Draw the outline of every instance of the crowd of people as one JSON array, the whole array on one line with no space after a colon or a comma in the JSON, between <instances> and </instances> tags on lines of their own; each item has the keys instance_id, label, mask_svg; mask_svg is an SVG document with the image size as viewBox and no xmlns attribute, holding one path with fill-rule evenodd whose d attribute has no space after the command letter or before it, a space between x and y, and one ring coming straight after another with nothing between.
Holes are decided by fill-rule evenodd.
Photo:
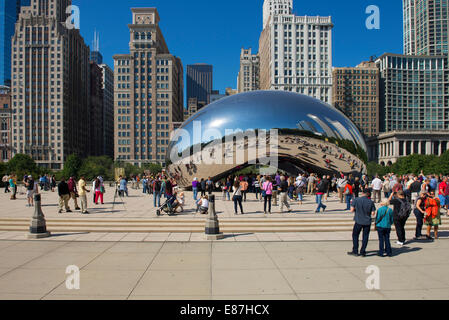
<instances>
[{"instance_id":1,"label":"crowd of people","mask_svg":"<svg viewBox=\"0 0 449 320\"><path fill-rule=\"evenodd\" d=\"M433 240L430 232L434 229L434 238L438 239L438 227L442 224L441 214L449 215L449 178L441 175L401 175L389 174L382 177L376 176L370 179L365 175L360 177L341 174L320 176L316 174L301 174L295 177L278 173L274 175L248 175L232 176L215 182L211 177L199 179L194 178L192 182L193 198L197 212L208 214L211 193L222 193L222 201L233 201L235 214L245 214L244 205L252 195L254 201L264 202L264 214L271 214L274 197L280 202L280 212L292 212L292 204L303 205L304 197L313 196L317 205L316 213L325 212L327 208L325 204L331 194L336 196L340 203L345 204L344 210L354 214L355 225L353 232L354 247L350 254L365 256L371 226L374 221L379 237L380 245L379 254L391 255L390 232L394 223L398 239L397 244L402 247L406 242L405 226L412 212L416 218L415 240ZM72 176L67 182L63 177L57 185L55 176L42 176L35 180L32 175L25 175L22 180L27 195L27 206L33 206L33 196L41 190L58 192L59 198L58 212L72 212L68 203L72 200L75 209L87 215L87 193L92 192L92 200L95 205L104 205L104 195L106 191L103 178L99 176L92 181L92 188L88 191L86 179L82 176L78 181ZM176 180L162 173L155 175L132 176L130 180L120 175L116 185L116 190L119 196L128 196L128 183L131 182L133 189L141 189L143 194L153 195L153 207L164 209L169 215L184 210L185 200L184 192L179 191ZM4 175L2 180L5 185L5 193L11 193L11 201L16 199L18 184L16 174ZM358 238L363 231L362 249L358 251ZM421 233L426 224L426 235Z\"/></svg>"}]
</instances>

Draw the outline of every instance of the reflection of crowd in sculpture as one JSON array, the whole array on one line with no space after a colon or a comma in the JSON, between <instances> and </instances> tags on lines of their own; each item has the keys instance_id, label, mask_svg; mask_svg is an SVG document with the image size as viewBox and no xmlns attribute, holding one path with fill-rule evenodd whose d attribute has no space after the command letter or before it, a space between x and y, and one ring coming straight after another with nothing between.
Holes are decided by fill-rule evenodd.
<instances>
[{"instance_id":1,"label":"reflection of crowd in sculpture","mask_svg":"<svg viewBox=\"0 0 449 320\"><path fill-rule=\"evenodd\" d=\"M317 144L315 139L308 138L290 137L283 137L285 138L279 142L281 143L290 144L294 144L298 145L298 150L306 151L306 154L298 154L298 156L303 156L311 154L315 154L316 150L320 150L323 155L324 166L329 170L334 162L331 158L332 157L337 160L346 162L350 166L351 170L361 169L361 163L355 159L354 159L343 150L333 145L323 142Z\"/></svg>"}]
</instances>

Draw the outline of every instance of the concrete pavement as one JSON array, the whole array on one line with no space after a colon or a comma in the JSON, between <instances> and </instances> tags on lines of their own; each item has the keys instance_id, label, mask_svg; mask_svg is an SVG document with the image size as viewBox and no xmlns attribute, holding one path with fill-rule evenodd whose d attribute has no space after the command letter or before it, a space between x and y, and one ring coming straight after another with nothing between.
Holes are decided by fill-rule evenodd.
<instances>
[{"instance_id":1,"label":"concrete pavement","mask_svg":"<svg viewBox=\"0 0 449 320\"><path fill-rule=\"evenodd\" d=\"M374 255L364 258L347 256L346 252L351 249L351 242L345 241L273 242L258 241L208 242L124 242L40 241L15 241L1 240L0 245L0 299L44 299L59 300L80 299L97 300L101 299L176 300L206 300L210 299L229 300L252 300L367 299L372 300L449 299L449 240L439 240L432 243L420 242L411 243L402 248L394 248L394 258L380 258ZM80 270L80 290L68 290L66 286L66 267L75 264ZM366 286L367 266L378 266L380 273L380 290L368 290ZM377 241L371 241L368 250L373 255L377 249Z\"/></svg>"}]
</instances>

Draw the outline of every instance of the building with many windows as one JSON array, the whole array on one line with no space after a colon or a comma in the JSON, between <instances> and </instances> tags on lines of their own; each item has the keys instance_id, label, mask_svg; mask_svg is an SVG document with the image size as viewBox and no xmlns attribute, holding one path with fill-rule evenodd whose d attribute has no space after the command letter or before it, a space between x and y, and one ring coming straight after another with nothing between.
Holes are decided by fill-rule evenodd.
<instances>
[{"instance_id":1,"label":"building with many windows","mask_svg":"<svg viewBox=\"0 0 449 320\"><path fill-rule=\"evenodd\" d=\"M30 7L22 7L19 19L15 27L15 32L12 42L12 138L13 156L18 153L28 154L41 166L55 170L61 170L66 159L70 154L88 155L90 151L89 84L90 71L89 66L90 51L78 29L68 29L65 23L67 18L66 9L71 4L71 0L32 0Z\"/></svg>"},{"instance_id":2,"label":"building with many windows","mask_svg":"<svg viewBox=\"0 0 449 320\"><path fill-rule=\"evenodd\" d=\"M105 64L98 65L100 66L102 73L102 79L103 103L103 135L102 133L103 141L103 155L107 155L111 158L114 158L114 72L109 66Z\"/></svg>"},{"instance_id":3,"label":"building with many windows","mask_svg":"<svg viewBox=\"0 0 449 320\"><path fill-rule=\"evenodd\" d=\"M387 53L378 58L376 62L380 70L381 88L380 94L381 116L381 132L402 131L434 131L449 130L449 68L447 58L443 56L409 56Z\"/></svg>"},{"instance_id":4,"label":"building with many windows","mask_svg":"<svg viewBox=\"0 0 449 320\"><path fill-rule=\"evenodd\" d=\"M328 103L332 103L332 33L333 25L330 17L321 17L297 16L292 14L293 0L265 0L263 8L263 29L259 41L260 73L260 89L265 90L282 90L300 93L317 98Z\"/></svg>"},{"instance_id":5,"label":"building with many windows","mask_svg":"<svg viewBox=\"0 0 449 320\"><path fill-rule=\"evenodd\" d=\"M449 0L403 0L404 24L404 54L409 55L428 55L432 56L445 55L449 55L449 26L448 22L449 16Z\"/></svg>"},{"instance_id":6,"label":"building with many windows","mask_svg":"<svg viewBox=\"0 0 449 320\"><path fill-rule=\"evenodd\" d=\"M0 86L0 133L1 137L0 144L0 162L8 162L11 158L11 99L10 88L5 86Z\"/></svg>"},{"instance_id":7,"label":"building with many windows","mask_svg":"<svg viewBox=\"0 0 449 320\"><path fill-rule=\"evenodd\" d=\"M18 20L21 6L30 6L30 0L0 0L0 85L11 86L11 40L14 34L15 24Z\"/></svg>"},{"instance_id":8,"label":"building with many windows","mask_svg":"<svg viewBox=\"0 0 449 320\"><path fill-rule=\"evenodd\" d=\"M345 113L358 127L361 132L367 137L374 136L379 134L379 81L379 70L374 61L369 61L362 63L354 68L334 68L333 73L333 105L338 109Z\"/></svg>"},{"instance_id":9,"label":"building with many windows","mask_svg":"<svg viewBox=\"0 0 449 320\"><path fill-rule=\"evenodd\" d=\"M207 105L211 102L209 99L213 89L213 66L206 64L195 64L193 65L187 65L186 72L187 99L188 102L190 98L195 98L199 101L205 101Z\"/></svg>"},{"instance_id":10,"label":"building with many windows","mask_svg":"<svg viewBox=\"0 0 449 320\"><path fill-rule=\"evenodd\" d=\"M170 138L170 132L173 122L182 122L184 113L183 104L183 67L180 59L170 54L159 25L160 18L156 8L132 8L132 23L128 25L130 32L130 54L119 54L114 56L114 109L115 127L114 131L115 141L115 159L139 165L151 162L165 163L167 150Z\"/></svg>"},{"instance_id":11,"label":"building with many windows","mask_svg":"<svg viewBox=\"0 0 449 320\"><path fill-rule=\"evenodd\" d=\"M255 91L260 89L260 84L259 80L260 74L260 60L258 54L252 54L252 48L246 49L242 48L240 58L240 71L239 71L237 87L239 93L251 91Z\"/></svg>"}]
</instances>

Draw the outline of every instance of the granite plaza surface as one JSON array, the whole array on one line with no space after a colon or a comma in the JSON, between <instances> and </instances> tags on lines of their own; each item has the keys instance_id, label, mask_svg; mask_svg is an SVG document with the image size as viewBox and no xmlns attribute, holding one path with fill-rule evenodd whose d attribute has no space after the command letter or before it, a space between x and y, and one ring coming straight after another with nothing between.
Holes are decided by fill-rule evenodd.
<instances>
[{"instance_id":1,"label":"granite plaza surface","mask_svg":"<svg viewBox=\"0 0 449 320\"><path fill-rule=\"evenodd\" d=\"M423 241L411 241L401 248L393 242L393 258L381 258L377 256L378 243L376 234L372 231L367 257L353 257L345 254L352 249L351 232L261 233L227 234L224 240L210 242L204 240L204 234L188 233L80 233L55 234L45 240L25 240L24 232L0 232L0 299L72 299L209 300L253 300L368 299L372 300L449 299L449 233L442 230L440 239L433 242ZM142 195L140 191L132 190L130 196L112 210L113 193L107 192L104 206L93 207L90 202L92 216L82 216L78 213L57 215L57 195L51 192L43 194L43 209L46 217L79 217L85 219L105 217L128 218L149 218L155 216L151 197ZM244 206L254 208L251 217L260 218L299 216L316 216L314 198L307 197L304 206L293 206L296 213L264 217L260 202L247 202ZM25 206L24 196L19 194L19 200L11 201L2 192L0 199L3 207L0 217L31 217L33 209ZM66 267L74 265L80 269L80 290L69 290L66 286ZM368 290L366 286L369 266L378 266L380 273L380 290ZM351 216L343 210L345 206L334 197L329 199L329 209L324 216ZM232 204L218 199L217 204L218 215L222 220L234 216ZM181 217L205 218L190 212L192 208L191 194L187 193L187 212ZM273 212L279 212L278 206Z\"/></svg>"}]
</instances>

